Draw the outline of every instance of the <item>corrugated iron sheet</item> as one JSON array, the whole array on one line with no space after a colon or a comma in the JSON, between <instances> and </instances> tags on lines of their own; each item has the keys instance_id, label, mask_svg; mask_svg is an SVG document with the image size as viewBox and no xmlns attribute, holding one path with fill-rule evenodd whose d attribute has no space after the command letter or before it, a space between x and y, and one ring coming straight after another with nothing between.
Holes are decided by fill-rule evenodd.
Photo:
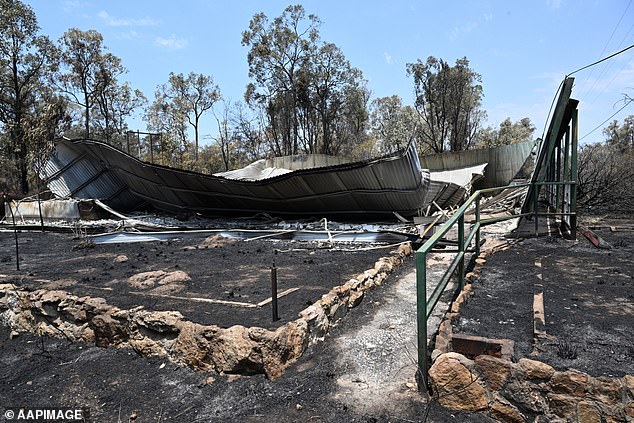
<instances>
[{"instance_id":1,"label":"corrugated iron sheet","mask_svg":"<svg viewBox=\"0 0 634 423\"><path fill-rule=\"evenodd\" d=\"M478 187L487 188L507 185L517 174L526 161L535 145L535 141L526 141L526 142L486 149L470 150L458 152L447 153L428 155L421 158L421 166L432 171L445 171L475 166L481 164L488 163L484 175L484 179L478 182Z\"/></svg>"},{"instance_id":2,"label":"corrugated iron sheet","mask_svg":"<svg viewBox=\"0 0 634 423\"><path fill-rule=\"evenodd\" d=\"M37 203L37 201L24 201L20 202L14 201L6 202L4 216L15 216L16 220L29 219L39 219L41 217L45 219L53 219L76 220L80 219L80 215L79 202L75 200L48 200Z\"/></svg>"},{"instance_id":3,"label":"corrugated iron sheet","mask_svg":"<svg viewBox=\"0 0 634 423\"><path fill-rule=\"evenodd\" d=\"M403 215L414 215L434 197L428 197L430 181L429 172L422 169L413 145L397 155L371 160L314 168L307 168L260 180L237 180L215 175L207 175L145 163L108 145L96 141L84 140L72 142L63 140L58 143L58 155L45 166L45 175L49 180L49 187L57 196L72 196L80 198L96 198L105 200L115 208L130 209L130 205L138 205L141 199L161 210L177 213L215 214L225 212L265 212L287 214L387 214L395 211ZM129 205L123 204L132 197Z\"/></svg>"},{"instance_id":4,"label":"corrugated iron sheet","mask_svg":"<svg viewBox=\"0 0 634 423\"><path fill-rule=\"evenodd\" d=\"M139 205L141 201L129 192L126 185L117 177L116 173L108 171L105 163L78 144L66 141L57 142L55 154L46 163L40 176L45 179L50 190L59 198L100 199L108 202L112 207L126 210L130 210Z\"/></svg>"}]
</instances>

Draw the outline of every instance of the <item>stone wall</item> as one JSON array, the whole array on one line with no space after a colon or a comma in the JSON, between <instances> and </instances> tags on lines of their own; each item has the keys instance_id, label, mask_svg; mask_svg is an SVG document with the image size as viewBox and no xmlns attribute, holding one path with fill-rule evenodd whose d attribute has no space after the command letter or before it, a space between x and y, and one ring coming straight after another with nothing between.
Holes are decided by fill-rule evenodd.
<instances>
[{"instance_id":1,"label":"stone wall","mask_svg":"<svg viewBox=\"0 0 634 423\"><path fill-rule=\"evenodd\" d=\"M576 370L556 371L553 367L539 361L523 358L516 363L488 355L481 355L472 360L454 352L440 354L429 371L434 396L442 406L457 410L480 411L501 422L560 422L605 423L634 421L634 375L620 378L592 377Z\"/></svg>"},{"instance_id":2,"label":"stone wall","mask_svg":"<svg viewBox=\"0 0 634 423\"><path fill-rule=\"evenodd\" d=\"M330 327L334 325L352 308L359 304L368 290L380 285L395 268L402 264L404 258L412 254L410 243L402 245L389 256L379 259L372 268L323 295L321 299L301 312L299 318L273 331L258 327L246 327L238 325L227 328L211 325L203 325L188 321L177 311L150 311L141 307L123 310L108 304L104 298L79 297L64 291L23 291L10 284L0 284L0 323L11 327L13 337L22 332L30 332L40 335L91 343L101 347L131 348L143 356L167 358L176 363L202 370L211 370L224 373L253 374L262 373L272 379L279 377L287 367L301 356L309 344L323 339Z\"/></svg>"},{"instance_id":3,"label":"stone wall","mask_svg":"<svg viewBox=\"0 0 634 423\"><path fill-rule=\"evenodd\" d=\"M516 362L512 361L512 341L503 339L488 339L475 336L461 335L462 340L467 339L477 346L495 344L500 345L500 352L495 356L488 353L477 355L472 352L478 348L469 351L471 359L456 351L451 322L459 316L461 305L466 302L473 292L472 282L478 278L481 266L485 264L487 256L495 252L496 247L482 253L476 261L476 268L465 277L469 283L459 294L442 322L436 335L432 355L433 364L429 371L429 378L434 398L445 408L485 413L497 421L514 423L529 422L565 423L570 422L595 423L634 422L634 376L627 375L621 378L593 377L576 370L557 371L549 365L536 360L521 358Z\"/></svg>"}]
</instances>

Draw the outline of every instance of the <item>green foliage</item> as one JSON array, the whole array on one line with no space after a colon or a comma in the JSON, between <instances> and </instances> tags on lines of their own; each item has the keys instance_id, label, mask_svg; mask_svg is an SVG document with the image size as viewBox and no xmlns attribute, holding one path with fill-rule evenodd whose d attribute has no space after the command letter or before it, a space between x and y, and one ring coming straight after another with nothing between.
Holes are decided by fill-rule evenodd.
<instances>
[{"instance_id":1,"label":"green foliage","mask_svg":"<svg viewBox=\"0 0 634 423\"><path fill-rule=\"evenodd\" d=\"M49 92L47 88L47 81L55 70L57 65L55 48L47 37L38 35L39 29L36 16L31 8L20 1L10 0L0 0L0 121L4 135L0 137L2 154L5 159L3 165L10 168L2 173L17 176L5 178L6 186L0 189L18 189L25 194L30 191L29 176L29 161L37 147L33 137L33 126Z\"/></svg>"},{"instance_id":2,"label":"green foliage","mask_svg":"<svg viewBox=\"0 0 634 423\"><path fill-rule=\"evenodd\" d=\"M380 153L385 154L391 153L404 148L412 141L416 141L420 126L422 122L420 118L413 107L403 105L402 99L396 95L392 95L394 96L378 98L372 101L371 112L371 128L372 134L377 141Z\"/></svg>"},{"instance_id":3,"label":"green foliage","mask_svg":"<svg viewBox=\"0 0 634 423\"><path fill-rule=\"evenodd\" d=\"M451 66L443 60L430 56L425 63L419 60L415 63L407 64L407 75L414 77L415 107L424 123L421 128L423 136L422 141L432 152L439 153L446 151L458 151L465 150L471 147L482 122L486 115L480 108L482 96L481 76L469 68L469 62L467 58L457 59L455 66Z\"/></svg>"},{"instance_id":4,"label":"green foliage","mask_svg":"<svg viewBox=\"0 0 634 423\"><path fill-rule=\"evenodd\" d=\"M174 141L173 148L187 147L187 122L194 130L194 161L198 160L199 140L199 130L200 120L203 114L212 108L215 103L221 98L220 90L218 86L214 84L213 77L191 72L189 75L170 73L168 83L160 85L157 89L154 101L147 113L146 118L152 130L169 133L169 138Z\"/></svg>"},{"instance_id":5,"label":"green foliage","mask_svg":"<svg viewBox=\"0 0 634 423\"><path fill-rule=\"evenodd\" d=\"M634 115L629 115L624 120L622 125L619 124L617 120L612 121L603 131L603 133L606 138L606 143L611 146L613 146L622 152L625 152L634 149Z\"/></svg>"},{"instance_id":6,"label":"green foliage","mask_svg":"<svg viewBox=\"0 0 634 423\"><path fill-rule=\"evenodd\" d=\"M61 62L65 70L58 78L57 83L60 91L81 111L84 127L83 133L77 134L87 138L96 137L121 148L127 127L126 120L135 110L144 106L147 101L141 91L132 89L127 82L120 83L119 78L127 72L120 59L109 52L100 33L94 30L83 31L71 27L59 40Z\"/></svg>"},{"instance_id":7,"label":"green foliage","mask_svg":"<svg viewBox=\"0 0 634 423\"><path fill-rule=\"evenodd\" d=\"M276 156L305 153L339 154L352 142L361 142L367 125L367 92L361 71L351 66L339 48L334 44L321 41L319 31L320 20L314 15L307 15L302 5L288 6L280 16L271 21L262 13L257 14L251 19L248 30L243 32L242 44L250 48L248 53L249 77L254 80L246 87L245 98L247 104L265 117L270 149Z\"/></svg>"},{"instance_id":8,"label":"green foliage","mask_svg":"<svg viewBox=\"0 0 634 423\"><path fill-rule=\"evenodd\" d=\"M147 104L147 99L140 90L131 88L127 81L122 84L114 83L109 84L102 90L100 90L97 101L97 111L99 112L94 114L93 123L97 134L108 143L116 146L122 149L125 134L128 129L126 119L136 110L141 108Z\"/></svg>"},{"instance_id":9,"label":"green foliage","mask_svg":"<svg viewBox=\"0 0 634 423\"><path fill-rule=\"evenodd\" d=\"M82 109L85 129L84 137L91 138L92 113L99 103L109 97L105 94L116 84L117 77L127 71L121 64L119 58L107 52L107 48L103 44L103 36L95 30L82 31L76 28L72 28L63 34L59 41L61 53L61 63L66 70L59 76L58 83L60 91L66 95L70 101ZM110 110L106 105L103 110ZM105 117L107 123L110 115Z\"/></svg>"},{"instance_id":10,"label":"green foliage","mask_svg":"<svg viewBox=\"0 0 634 423\"><path fill-rule=\"evenodd\" d=\"M498 130L490 126L479 131L476 137L476 144L477 148L490 148L518 143L532 139L535 128L529 118L524 118L517 122L513 123L509 117L501 122Z\"/></svg>"}]
</instances>

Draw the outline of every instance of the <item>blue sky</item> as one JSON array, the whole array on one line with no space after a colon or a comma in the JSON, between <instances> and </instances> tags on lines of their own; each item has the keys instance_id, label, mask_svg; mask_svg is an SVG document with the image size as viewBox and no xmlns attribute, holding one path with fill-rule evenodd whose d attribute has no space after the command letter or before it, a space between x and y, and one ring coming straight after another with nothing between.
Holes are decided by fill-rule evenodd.
<instances>
[{"instance_id":1,"label":"blue sky","mask_svg":"<svg viewBox=\"0 0 634 423\"><path fill-rule=\"evenodd\" d=\"M405 65L431 55L452 63L466 55L472 68L482 76L484 91L483 107L488 113L487 125L497 125L508 116L515 121L528 116L538 129L535 136L541 135L552 99L559 84L566 74L634 43L634 5L632 0L437 1L346 1L317 0L300 2L308 12L320 16L322 40L338 45L352 65L362 70L374 97L397 94L408 104L413 104L413 81L406 76ZM246 0L223 1L187 0L182 1L142 0L33 0L25 2L33 6L43 33L55 40L72 26L83 30L94 29L103 34L105 44L122 62L129 72L124 78L152 100L156 86L166 82L170 72L195 72L213 76L226 100L241 101L248 81L247 48L241 45L241 36L254 13L263 12L270 18L278 17L285 7L298 2L271 0L264 1ZM572 96L580 100L580 137L584 137L623 105L623 92L634 98L634 48L614 58L577 74ZM582 143L601 141L603 137L600 129L584 138ZM621 121L634 112L633 104L612 118ZM213 133L212 117L208 115L203 134ZM134 120L130 129L145 129L142 121Z\"/></svg>"}]
</instances>

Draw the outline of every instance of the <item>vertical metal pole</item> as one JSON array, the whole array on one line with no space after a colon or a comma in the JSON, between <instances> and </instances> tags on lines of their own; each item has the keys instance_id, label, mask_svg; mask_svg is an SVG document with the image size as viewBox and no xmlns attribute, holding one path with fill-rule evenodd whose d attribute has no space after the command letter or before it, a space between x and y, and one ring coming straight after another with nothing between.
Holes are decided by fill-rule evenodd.
<instances>
[{"instance_id":1,"label":"vertical metal pole","mask_svg":"<svg viewBox=\"0 0 634 423\"><path fill-rule=\"evenodd\" d=\"M426 391L428 386L427 369L428 365L427 358L427 309L426 286L426 252L418 251L415 253L416 267L416 282L417 304L417 335L418 371L417 378L419 391Z\"/></svg>"},{"instance_id":2,"label":"vertical metal pole","mask_svg":"<svg viewBox=\"0 0 634 423\"><path fill-rule=\"evenodd\" d=\"M480 228L480 196L479 194L476 198L475 219L477 227L477 229L475 237L476 246L475 247L475 253L477 258L480 254L480 243L481 239Z\"/></svg>"},{"instance_id":3,"label":"vertical metal pole","mask_svg":"<svg viewBox=\"0 0 634 423\"><path fill-rule=\"evenodd\" d=\"M575 240L576 238L576 226L577 221L576 216L576 198L578 175L577 159L578 139L578 110L574 109L572 117L572 134L571 157L571 182L574 182L571 188L571 197L570 212L573 213L570 218L571 231Z\"/></svg>"},{"instance_id":4,"label":"vertical metal pole","mask_svg":"<svg viewBox=\"0 0 634 423\"><path fill-rule=\"evenodd\" d=\"M277 269L274 261L271 270L271 290L272 318L273 322L279 320L278 311L277 285Z\"/></svg>"},{"instance_id":5,"label":"vertical metal pole","mask_svg":"<svg viewBox=\"0 0 634 423\"><path fill-rule=\"evenodd\" d=\"M570 162L569 157L570 159L570 136L571 132L570 130L565 133L564 148L564 171L563 169L564 175L563 180L565 181L569 181L571 180L569 172L570 170L570 165L569 167Z\"/></svg>"},{"instance_id":6,"label":"vertical metal pole","mask_svg":"<svg viewBox=\"0 0 634 423\"><path fill-rule=\"evenodd\" d=\"M39 214L41 231L44 232L44 225L42 208L42 204L40 194L39 171L36 176L37 194L36 194L38 205L38 212Z\"/></svg>"},{"instance_id":7,"label":"vertical metal pole","mask_svg":"<svg viewBox=\"0 0 634 423\"><path fill-rule=\"evenodd\" d=\"M127 131L126 133L126 137L127 153L130 154L130 141L129 137L130 135L130 131Z\"/></svg>"},{"instance_id":8,"label":"vertical metal pole","mask_svg":"<svg viewBox=\"0 0 634 423\"><path fill-rule=\"evenodd\" d=\"M461 292L464 287L465 279L464 264L465 256L464 227L464 213L461 213L458 219L458 247L459 253L462 256L458 264L458 273L459 289Z\"/></svg>"},{"instance_id":9,"label":"vertical metal pole","mask_svg":"<svg viewBox=\"0 0 634 423\"><path fill-rule=\"evenodd\" d=\"M162 133L158 133L159 141L159 160L160 160L159 164L165 164L164 157L164 153L163 140Z\"/></svg>"},{"instance_id":10,"label":"vertical metal pole","mask_svg":"<svg viewBox=\"0 0 634 423\"><path fill-rule=\"evenodd\" d=\"M555 156L555 182L558 182L564 179L561 176L561 140L557 140L557 145L555 148L556 155ZM559 210L559 207L561 199L561 185L554 185L555 198L555 202L553 205L556 214Z\"/></svg>"},{"instance_id":11,"label":"vertical metal pole","mask_svg":"<svg viewBox=\"0 0 634 423\"><path fill-rule=\"evenodd\" d=\"M4 202L5 204L9 203L9 209L11 213L13 225L14 233L15 244L16 262L16 270L18 271L20 270L19 259L20 261L19 254L19 244L18 239L17 228L15 220L15 216L12 205L8 202L8 198L6 194L3 195Z\"/></svg>"},{"instance_id":12,"label":"vertical metal pole","mask_svg":"<svg viewBox=\"0 0 634 423\"><path fill-rule=\"evenodd\" d=\"M138 153L138 159L141 160L142 160L142 155L140 139L140 132L141 131L137 130L137 135Z\"/></svg>"},{"instance_id":13,"label":"vertical metal pole","mask_svg":"<svg viewBox=\"0 0 634 423\"><path fill-rule=\"evenodd\" d=\"M564 147L563 170L563 176L562 181L567 183L561 187L563 190L563 196L562 213L569 213L570 211L571 190L575 188L573 185L567 184L571 181L570 172L570 144L571 126L565 134ZM570 215L562 215L562 221L566 222L570 227L571 219Z\"/></svg>"},{"instance_id":14,"label":"vertical metal pole","mask_svg":"<svg viewBox=\"0 0 634 423\"><path fill-rule=\"evenodd\" d=\"M538 182L535 182L534 185L533 196L534 218L535 232L535 236L538 237L538 185L539 187Z\"/></svg>"},{"instance_id":15,"label":"vertical metal pole","mask_svg":"<svg viewBox=\"0 0 634 423\"><path fill-rule=\"evenodd\" d=\"M153 155L153 142L152 135L150 132L149 136L150 140L150 161L153 165L154 162Z\"/></svg>"}]
</instances>

